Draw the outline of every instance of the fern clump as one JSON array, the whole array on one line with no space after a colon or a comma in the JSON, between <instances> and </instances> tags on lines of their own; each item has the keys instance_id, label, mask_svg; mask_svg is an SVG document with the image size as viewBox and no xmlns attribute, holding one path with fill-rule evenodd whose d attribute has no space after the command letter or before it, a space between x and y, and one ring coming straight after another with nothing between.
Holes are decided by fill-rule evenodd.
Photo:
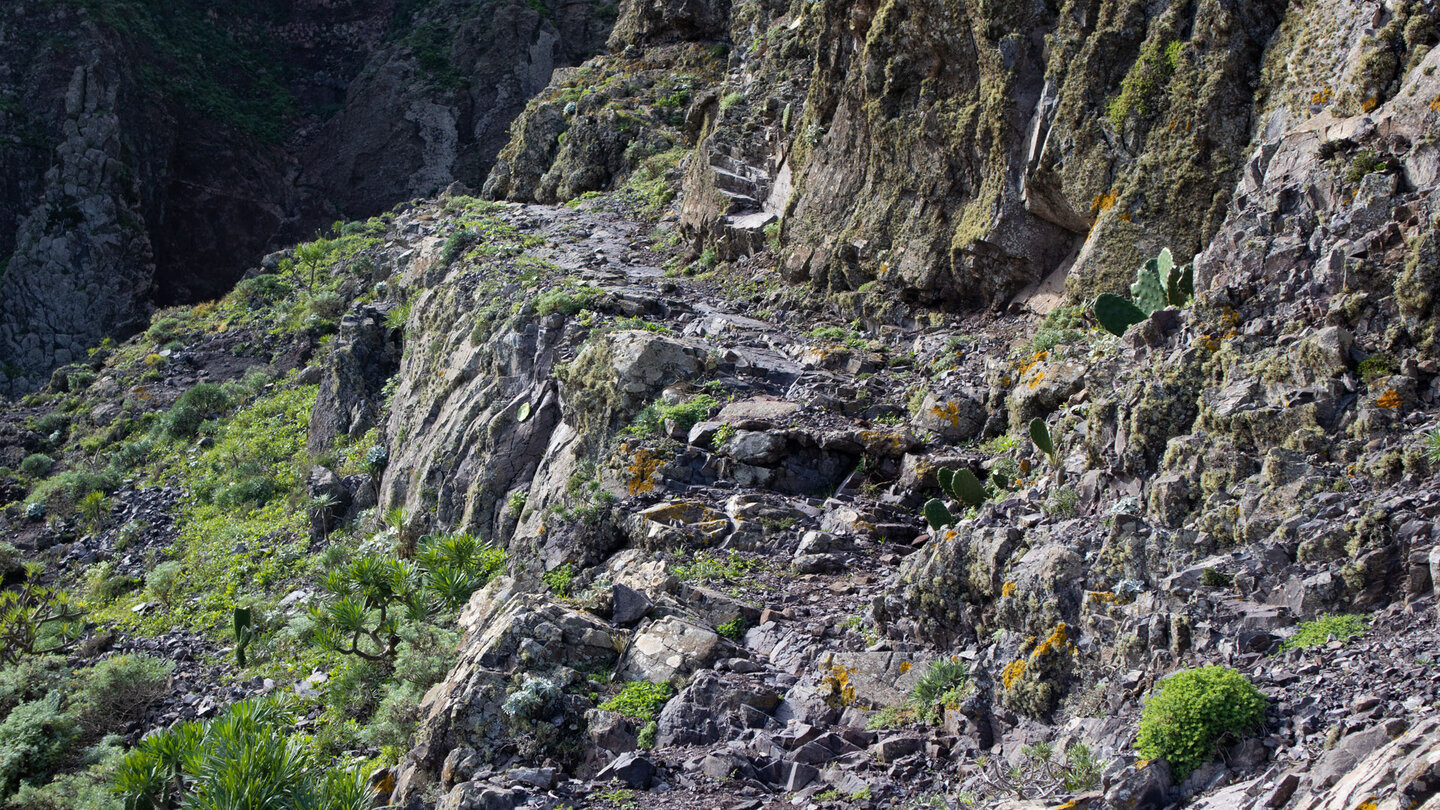
<instances>
[{"instance_id":1,"label":"fern clump","mask_svg":"<svg viewBox=\"0 0 1440 810\"><path fill-rule=\"evenodd\" d=\"M1140 722L1136 746L1142 757L1166 759L1176 779L1182 780L1211 757L1222 741L1243 736L1255 730L1262 724L1267 706L1267 699L1239 672L1224 666L1207 666L1179 672L1165 679L1146 700Z\"/></svg>"}]
</instances>

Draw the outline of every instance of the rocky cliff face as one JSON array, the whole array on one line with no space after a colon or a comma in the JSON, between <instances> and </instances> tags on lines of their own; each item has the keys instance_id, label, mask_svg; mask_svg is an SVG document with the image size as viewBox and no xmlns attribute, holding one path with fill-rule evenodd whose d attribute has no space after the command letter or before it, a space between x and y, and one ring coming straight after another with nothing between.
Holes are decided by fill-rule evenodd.
<instances>
[{"instance_id":1,"label":"rocky cliff face","mask_svg":"<svg viewBox=\"0 0 1440 810\"><path fill-rule=\"evenodd\" d=\"M173 325L72 365L0 423L2 531L86 593L112 636L73 654L80 667L114 646L177 658L194 697L149 707L124 733L200 716L233 697L289 688L309 711L303 746L370 758L372 800L410 808L895 806L1397 808L1437 803L1434 646L1440 638L1440 365L1434 357L1440 321L1440 55L1430 3L928 3L636 2L622 7L605 54L561 71L526 105L476 199L454 190L338 229L307 286L261 271L216 306L178 310ZM534 40L492 92L410 72L429 40L384 46L314 142L339 144L306 180L362 207L384 196L371 168L419 186L482 160L481 111L539 87L549 35L591 37L593 18L504 5L442 32L480 66L504 42ZM118 264L154 242L116 240L94 223L146 199L105 156L124 121L105 73L71 74L67 138L52 185L95 188L69 228L26 222L55 265L85 250ZM407 604L403 641L366 659L307 631L348 608L332 574L357 560L404 561L389 589L435 562L434 542L468 531L506 552L502 571L440 582L454 609ZM1254 722L1152 756L1140 719L1173 674L1227 668L1264 698ZM1112 334L1095 294L1124 292L1164 246L1193 271L1193 296L1175 272L1154 311ZM241 602L263 615L260 663L198 667L186 645L218 652ZM153 553L188 564L173 592L148 584ZM400 118L361 114L373 94L406 100ZM82 482L117 500L111 514L84 511ZM143 593L107 582L147 574Z\"/></svg>"},{"instance_id":2,"label":"rocky cliff face","mask_svg":"<svg viewBox=\"0 0 1440 810\"><path fill-rule=\"evenodd\" d=\"M480 186L513 118L558 66L573 64L601 48L614 15L600 4L425 2L261 3L244 11L209 13L195 4L76 2L18 3L0 26L0 124L7 136L0 147L5 182L0 194L0 240L5 330L0 336L5 389L24 392L107 336L124 337L146 323L152 307L219 297L262 255L338 218L365 218L407 198L429 195L456 181Z\"/></svg>"}]
</instances>

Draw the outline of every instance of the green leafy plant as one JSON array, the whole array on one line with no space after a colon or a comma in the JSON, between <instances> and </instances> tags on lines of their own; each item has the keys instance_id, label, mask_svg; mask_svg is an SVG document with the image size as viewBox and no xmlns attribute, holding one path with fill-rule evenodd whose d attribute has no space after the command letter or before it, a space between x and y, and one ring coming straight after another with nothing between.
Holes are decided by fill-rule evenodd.
<instances>
[{"instance_id":1,"label":"green leafy plant","mask_svg":"<svg viewBox=\"0 0 1440 810\"><path fill-rule=\"evenodd\" d=\"M630 681L615 695L599 705L600 709L617 713L643 723L656 720L664 706L675 694L674 688L669 682L653 683L646 681Z\"/></svg>"},{"instance_id":2,"label":"green leafy plant","mask_svg":"<svg viewBox=\"0 0 1440 810\"><path fill-rule=\"evenodd\" d=\"M1353 614L1334 615L1328 614L1300 624L1295 634L1281 644L1280 651L1308 649L1326 644L1332 640L1347 642L1364 634L1368 622L1364 616Z\"/></svg>"},{"instance_id":3,"label":"green leafy plant","mask_svg":"<svg viewBox=\"0 0 1440 810\"><path fill-rule=\"evenodd\" d=\"M931 499L923 506L923 512L928 525L933 530L939 530L956 522L956 518L952 514L944 502L938 499Z\"/></svg>"},{"instance_id":4,"label":"green leafy plant","mask_svg":"<svg viewBox=\"0 0 1440 810\"><path fill-rule=\"evenodd\" d=\"M733 640L737 640L741 639L748 628L748 623L743 616L738 616L726 622L722 623L716 627L716 632L723 637Z\"/></svg>"},{"instance_id":5,"label":"green leafy plant","mask_svg":"<svg viewBox=\"0 0 1440 810\"><path fill-rule=\"evenodd\" d=\"M1192 299L1194 290L1192 265L1177 266L1169 249L1165 247L1157 257L1149 260L1137 270L1135 282L1130 286L1131 300L1107 293L1099 295L1093 304L1096 317L1107 331L1120 337L1133 324L1141 322L1157 311L1170 306L1183 307Z\"/></svg>"},{"instance_id":6,"label":"green leafy plant","mask_svg":"<svg viewBox=\"0 0 1440 810\"><path fill-rule=\"evenodd\" d=\"M1424 434L1425 453L1428 459L1433 463L1440 463L1440 427Z\"/></svg>"},{"instance_id":7,"label":"green leafy plant","mask_svg":"<svg viewBox=\"0 0 1440 810\"><path fill-rule=\"evenodd\" d=\"M231 407L232 403L228 394L218 385L211 383L198 383L181 396L170 409L166 422L166 429L171 437L179 439L192 439L205 420L221 415Z\"/></svg>"},{"instance_id":8,"label":"green leafy plant","mask_svg":"<svg viewBox=\"0 0 1440 810\"><path fill-rule=\"evenodd\" d=\"M569 563L565 563L546 572L542 576L542 581L551 592L557 596L563 598L569 597L571 593L571 584L576 572L573 565Z\"/></svg>"},{"instance_id":9,"label":"green leafy plant","mask_svg":"<svg viewBox=\"0 0 1440 810\"><path fill-rule=\"evenodd\" d=\"M22 473L31 478L41 478L49 474L55 463L53 458L43 453L34 453L24 458L18 467Z\"/></svg>"},{"instance_id":10,"label":"green leafy plant","mask_svg":"<svg viewBox=\"0 0 1440 810\"><path fill-rule=\"evenodd\" d=\"M106 733L120 731L128 724L142 720L147 710L168 692L175 665L172 661L143 654L121 654L104 659L93 666L78 672L71 690L71 714L75 717L86 741L98 739Z\"/></svg>"},{"instance_id":11,"label":"green leafy plant","mask_svg":"<svg viewBox=\"0 0 1440 810\"><path fill-rule=\"evenodd\" d=\"M938 471L937 476L942 490L952 498L971 507L978 506L985 501L986 495L984 487L976 475L968 469L963 467L955 470L943 469Z\"/></svg>"},{"instance_id":12,"label":"green leafy plant","mask_svg":"<svg viewBox=\"0 0 1440 810\"><path fill-rule=\"evenodd\" d=\"M57 690L42 699L21 704L11 711L0 726L0 797L8 796L14 792L22 779L41 781L62 765L66 754L79 736L80 730L73 716L63 711L61 695Z\"/></svg>"},{"instance_id":13,"label":"green leafy plant","mask_svg":"<svg viewBox=\"0 0 1440 810\"><path fill-rule=\"evenodd\" d=\"M1094 308L1096 318L1107 331L1117 336L1123 336L1130 326L1145 320L1147 316L1142 310L1130 301L1120 296L1110 293L1103 293L1095 299Z\"/></svg>"},{"instance_id":14,"label":"green leafy plant","mask_svg":"<svg viewBox=\"0 0 1440 810\"><path fill-rule=\"evenodd\" d=\"M371 795L362 770L329 769L301 735L290 734L296 718L287 706L274 698L238 702L221 718L209 723L191 722L145 737L120 764L112 787L123 797L127 810L221 810L225 808L324 808L328 810L361 810L371 807Z\"/></svg>"},{"instance_id":15,"label":"green leafy plant","mask_svg":"<svg viewBox=\"0 0 1440 810\"><path fill-rule=\"evenodd\" d=\"M1148 758L1165 758L1177 780L1182 780L1211 757L1222 742L1247 735L1262 725L1268 703L1265 697L1240 673L1224 666L1207 666L1179 672L1164 679L1145 701L1135 746L1142 756Z\"/></svg>"}]
</instances>

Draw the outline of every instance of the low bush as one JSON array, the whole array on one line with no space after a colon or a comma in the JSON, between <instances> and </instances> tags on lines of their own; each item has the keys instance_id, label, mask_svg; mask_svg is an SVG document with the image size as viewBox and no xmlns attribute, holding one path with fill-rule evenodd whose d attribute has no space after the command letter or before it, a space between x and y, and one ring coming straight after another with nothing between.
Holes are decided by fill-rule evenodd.
<instances>
[{"instance_id":1,"label":"low bush","mask_svg":"<svg viewBox=\"0 0 1440 810\"><path fill-rule=\"evenodd\" d=\"M199 383L191 388L172 405L166 421L166 429L171 438L186 439L193 438L202 424L208 419L218 416L230 408L232 403L220 385L209 383Z\"/></svg>"},{"instance_id":2,"label":"low bush","mask_svg":"<svg viewBox=\"0 0 1440 810\"><path fill-rule=\"evenodd\" d=\"M222 808L319 807L329 810L368 810L372 803L363 772L331 768L311 751L303 737L289 735L295 718L284 703L271 699L243 701L234 705L226 715L210 723L189 722L144 738L118 767L113 785L128 807L170 810L183 806L188 810L218 810Z\"/></svg>"},{"instance_id":3,"label":"low bush","mask_svg":"<svg viewBox=\"0 0 1440 810\"><path fill-rule=\"evenodd\" d=\"M1345 642L1364 634L1366 626L1366 617L1355 614L1323 615L1314 620L1301 623L1298 627L1296 633L1282 643L1280 650L1307 649L1323 645L1332 640Z\"/></svg>"},{"instance_id":4,"label":"low bush","mask_svg":"<svg viewBox=\"0 0 1440 810\"><path fill-rule=\"evenodd\" d=\"M91 667L76 673L76 684L72 699L72 710L87 738L96 739L104 733L121 731L126 724L142 719L146 710L168 691L169 679L176 665L171 661L142 654L125 654L105 659Z\"/></svg>"},{"instance_id":5,"label":"low bush","mask_svg":"<svg viewBox=\"0 0 1440 810\"><path fill-rule=\"evenodd\" d=\"M1182 780L1214 755L1218 746L1224 742L1237 739L1256 730L1263 722L1267 706L1267 699L1240 673L1224 666L1206 666L1179 672L1163 680L1145 701L1140 722L1136 746L1142 756L1148 758L1164 758L1169 764L1176 779Z\"/></svg>"},{"instance_id":6,"label":"low bush","mask_svg":"<svg viewBox=\"0 0 1440 810\"><path fill-rule=\"evenodd\" d=\"M19 468L22 473L31 478L41 478L49 474L53 468L55 463L52 457L43 453L35 453L24 458L21 462Z\"/></svg>"}]
</instances>

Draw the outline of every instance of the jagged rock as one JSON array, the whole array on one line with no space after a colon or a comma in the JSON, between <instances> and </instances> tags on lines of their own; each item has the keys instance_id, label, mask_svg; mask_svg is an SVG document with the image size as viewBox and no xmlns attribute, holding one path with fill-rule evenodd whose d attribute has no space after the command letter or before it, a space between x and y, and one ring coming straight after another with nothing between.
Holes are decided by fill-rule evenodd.
<instances>
[{"instance_id":1,"label":"jagged rock","mask_svg":"<svg viewBox=\"0 0 1440 810\"><path fill-rule=\"evenodd\" d=\"M757 686L739 675L705 671L698 674L692 682L665 706L658 719L657 746L706 745L730 739L744 729L763 728L772 724L769 714L780 704L780 696L774 690Z\"/></svg>"},{"instance_id":2,"label":"jagged rock","mask_svg":"<svg viewBox=\"0 0 1440 810\"><path fill-rule=\"evenodd\" d=\"M633 788L644 790L649 788L656 771L656 765L645 757L632 752L622 754L602 769L596 776L596 781L603 782L617 780Z\"/></svg>"},{"instance_id":3,"label":"jagged rock","mask_svg":"<svg viewBox=\"0 0 1440 810\"><path fill-rule=\"evenodd\" d=\"M523 794L484 783L466 782L457 786L441 798L436 810L513 810L523 798Z\"/></svg>"},{"instance_id":4,"label":"jagged rock","mask_svg":"<svg viewBox=\"0 0 1440 810\"><path fill-rule=\"evenodd\" d=\"M1174 787L1168 763L1160 758L1126 767L1115 776L1105 790L1105 804L1117 810L1158 810L1169 805L1171 792Z\"/></svg>"},{"instance_id":5,"label":"jagged rock","mask_svg":"<svg viewBox=\"0 0 1440 810\"><path fill-rule=\"evenodd\" d=\"M1393 809L1423 806L1440 791L1440 754L1435 749L1440 720L1428 718L1404 734L1370 753L1331 787L1305 792L1304 785L1287 806L1300 810L1347 810L1375 800L1378 808Z\"/></svg>"},{"instance_id":6,"label":"jagged rock","mask_svg":"<svg viewBox=\"0 0 1440 810\"><path fill-rule=\"evenodd\" d=\"M618 625L626 625L634 623L645 616L649 611L653 603L641 592L626 585L618 583L612 586L612 607L611 620Z\"/></svg>"},{"instance_id":7,"label":"jagged rock","mask_svg":"<svg viewBox=\"0 0 1440 810\"><path fill-rule=\"evenodd\" d=\"M330 355L325 364L321 387L311 417L307 448L316 455L327 449L336 437L357 438L379 423L381 392L386 382L399 368L401 349L398 333L385 325L386 311L366 306L343 317Z\"/></svg>"}]
</instances>

